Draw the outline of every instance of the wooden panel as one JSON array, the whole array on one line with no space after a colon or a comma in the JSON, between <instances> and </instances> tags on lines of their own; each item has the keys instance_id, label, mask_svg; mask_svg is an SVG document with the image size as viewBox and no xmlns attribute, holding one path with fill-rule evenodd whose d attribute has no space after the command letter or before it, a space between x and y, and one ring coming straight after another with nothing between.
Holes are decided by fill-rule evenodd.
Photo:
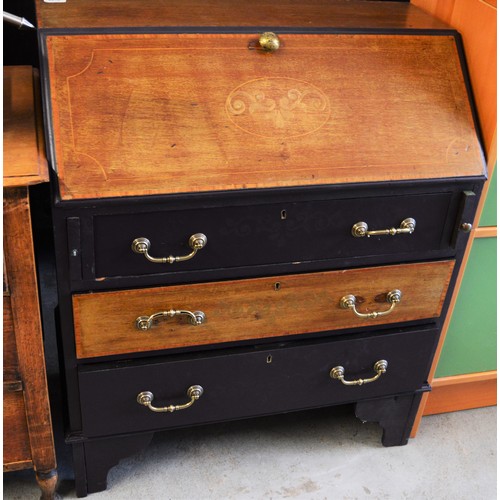
<instances>
[{"instance_id":1,"label":"wooden panel","mask_svg":"<svg viewBox=\"0 0 500 500\"><path fill-rule=\"evenodd\" d=\"M39 89L34 84L33 69L29 66L19 66L17 67L4 67L3 78L3 168L3 178L4 186L19 186L42 182L48 180L47 164L44 152L43 132L41 121L37 118L36 95Z\"/></svg>"},{"instance_id":2,"label":"wooden panel","mask_svg":"<svg viewBox=\"0 0 500 500\"><path fill-rule=\"evenodd\" d=\"M271 55L247 48L256 41L256 35L78 35L72 36L50 36L47 40L57 165L62 196L66 199L309 185L482 175L485 167L474 130L453 36L283 35L281 49Z\"/></svg>"},{"instance_id":3,"label":"wooden panel","mask_svg":"<svg viewBox=\"0 0 500 500\"><path fill-rule=\"evenodd\" d=\"M29 200L27 188L4 188L4 239L5 265L9 280L13 322L15 332L20 374L23 382L26 411L25 415L30 435L30 442L34 467L39 471L50 471L56 466L47 387L36 274L34 261Z\"/></svg>"},{"instance_id":4,"label":"wooden panel","mask_svg":"<svg viewBox=\"0 0 500 500\"><path fill-rule=\"evenodd\" d=\"M474 373L449 377L438 378L433 381L432 387L432 391L429 395L425 406L424 415L429 415L495 405L497 404L497 371L486 372Z\"/></svg>"},{"instance_id":5,"label":"wooden panel","mask_svg":"<svg viewBox=\"0 0 500 500\"><path fill-rule=\"evenodd\" d=\"M496 225L491 227L484 227L476 228L474 235L475 238L486 238L497 237L497 229Z\"/></svg>"},{"instance_id":6,"label":"wooden panel","mask_svg":"<svg viewBox=\"0 0 500 500\"><path fill-rule=\"evenodd\" d=\"M75 295L73 299L77 356L82 358L195 345L200 345L368 326L407 321L439 316L455 261L442 262L402 265L256 279L136 290ZM207 322L194 327L184 318L165 319L147 331L138 330L134 324L137 317L172 310L203 311ZM352 294L357 297L359 311L363 313L387 310L386 294L393 289L401 290L404 298L389 315L373 319L357 318L351 310L342 309L338 303L344 295Z\"/></svg>"},{"instance_id":7,"label":"wooden panel","mask_svg":"<svg viewBox=\"0 0 500 500\"><path fill-rule=\"evenodd\" d=\"M3 456L4 470L13 470L30 467L32 466L31 459L30 445L27 425L26 420L25 406L22 392L4 392L3 399Z\"/></svg>"},{"instance_id":8,"label":"wooden panel","mask_svg":"<svg viewBox=\"0 0 500 500\"><path fill-rule=\"evenodd\" d=\"M6 384L12 384L17 383L20 379L18 367L17 348L16 349L15 335L13 323L11 306L9 297L4 297L3 300L3 375L4 389Z\"/></svg>"},{"instance_id":9,"label":"wooden panel","mask_svg":"<svg viewBox=\"0 0 500 500\"><path fill-rule=\"evenodd\" d=\"M368 336L346 336L333 340L311 343L302 342L299 346L240 350L229 354L224 350L204 356L177 358L168 361L97 368L79 371L79 379L82 408L83 431L86 436L105 435L190 425L343 403L417 390L425 384L429 358L435 344L437 331L433 329L414 330L410 331ZM193 384L201 385L205 392L189 409L172 413L155 413L137 403L137 395L144 391L153 392L153 406L177 405L188 401L186 390ZM382 358L388 362L387 372L374 382L358 386L347 386L329 376L331 368L340 365L344 367L346 380L372 377L374 363Z\"/></svg>"},{"instance_id":10,"label":"wooden panel","mask_svg":"<svg viewBox=\"0 0 500 500\"><path fill-rule=\"evenodd\" d=\"M148 9L140 8L134 0L72 0L62 4L48 4L40 0L36 0L38 26L45 28L110 27L153 26L278 26L318 27L329 26L351 28L414 28L418 29L443 28L443 24L415 8L404 4L387 2L312 0L306 2L295 0L279 0L271 2L256 0L249 2L236 2L232 0L221 0L211 1L209 7L205 2L197 0L156 0L148 4Z\"/></svg>"},{"instance_id":11,"label":"wooden panel","mask_svg":"<svg viewBox=\"0 0 500 500\"><path fill-rule=\"evenodd\" d=\"M415 4L461 32L465 49L467 62L486 147L490 146L496 127L496 98L497 84L496 29L497 19L496 2L480 0L449 0L445 2L436 0L410 0Z\"/></svg>"}]
</instances>

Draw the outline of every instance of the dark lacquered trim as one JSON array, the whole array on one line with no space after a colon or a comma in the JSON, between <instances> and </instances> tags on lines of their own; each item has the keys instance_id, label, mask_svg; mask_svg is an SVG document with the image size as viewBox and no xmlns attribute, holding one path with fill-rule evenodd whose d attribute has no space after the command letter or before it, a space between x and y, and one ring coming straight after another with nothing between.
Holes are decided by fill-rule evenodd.
<instances>
[{"instance_id":1,"label":"dark lacquered trim","mask_svg":"<svg viewBox=\"0 0 500 500\"><path fill-rule=\"evenodd\" d=\"M259 203L295 201L298 195L303 196L306 191L311 200L328 199L340 191L350 193L366 190L365 196L369 196L373 192L376 196L384 194L391 195L405 194L417 186L423 190L443 187L456 186L462 184L470 184L481 185L487 178L485 174L481 176L426 179L415 179L400 181L385 181L362 183L348 183L249 189L210 191L182 193L102 198L93 198L70 200L62 200L58 195L54 200L54 204L58 209L67 210L81 210L105 206L111 208L149 206L156 204L161 204L165 207L171 208L175 207L184 208L197 206L210 207L230 204L239 205L250 203ZM57 182L57 175L51 175L51 181Z\"/></svg>"},{"instance_id":2,"label":"dark lacquered trim","mask_svg":"<svg viewBox=\"0 0 500 500\"><path fill-rule=\"evenodd\" d=\"M49 172L52 195L54 200L60 200L60 194L58 178L55 172L57 171L57 163L55 151L55 146L52 117L51 93L50 88L50 78L49 73L47 52L46 39L42 31L38 31L38 36L39 57L40 65L40 78L43 119L45 134L45 139L46 154L49 165Z\"/></svg>"},{"instance_id":3,"label":"dark lacquered trim","mask_svg":"<svg viewBox=\"0 0 500 500\"><path fill-rule=\"evenodd\" d=\"M337 34L388 35L406 35L453 36L456 32L454 28L444 29L388 28L358 28L310 27L275 26L257 26L163 26L139 27L122 27L80 28L43 28L38 31L43 36L99 35L139 34L253 34L265 31L274 31L280 34Z\"/></svg>"}]
</instances>

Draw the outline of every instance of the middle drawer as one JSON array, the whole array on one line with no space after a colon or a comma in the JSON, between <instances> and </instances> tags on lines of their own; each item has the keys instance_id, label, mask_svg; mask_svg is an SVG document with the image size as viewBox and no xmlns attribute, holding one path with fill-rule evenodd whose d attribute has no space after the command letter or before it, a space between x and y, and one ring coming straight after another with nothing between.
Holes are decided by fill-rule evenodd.
<instances>
[{"instance_id":1,"label":"middle drawer","mask_svg":"<svg viewBox=\"0 0 500 500\"><path fill-rule=\"evenodd\" d=\"M174 286L165 287L73 295L73 301L77 358L85 358L259 339L411 321L439 317L454 265L454 260L443 261L353 269L348 270Z\"/></svg>"}]
</instances>

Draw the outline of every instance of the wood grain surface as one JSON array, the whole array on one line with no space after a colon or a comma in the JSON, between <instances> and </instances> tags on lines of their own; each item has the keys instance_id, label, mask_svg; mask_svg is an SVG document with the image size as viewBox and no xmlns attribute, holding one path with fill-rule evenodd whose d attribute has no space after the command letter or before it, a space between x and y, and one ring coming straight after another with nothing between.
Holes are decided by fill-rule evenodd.
<instances>
[{"instance_id":1,"label":"wood grain surface","mask_svg":"<svg viewBox=\"0 0 500 500\"><path fill-rule=\"evenodd\" d=\"M31 66L4 66L3 78L3 187L23 186L48 181L48 169L45 154L45 144L43 134L43 126L36 112L39 101L38 79Z\"/></svg>"},{"instance_id":2,"label":"wood grain surface","mask_svg":"<svg viewBox=\"0 0 500 500\"><path fill-rule=\"evenodd\" d=\"M473 125L455 43L452 36L282 35L282 48L272 55L249 49L258 37L254 35L133 35L51 36L47 39L56 156L61 193L64 199L211 191L238 189L469 176L484 174L484 162Z\"/></svg>"},{"instance_id":3,"label":"wood grain surface","mask_svg":"<svg viewBox=\"0 0 500 500\"><path fill-rule=\"evenodd\" d=\"M34 260L29 199L27 187L4 189L4 239L5 267L9 280L10 298L12 309L12 319L17 352L19 372L23 385L23 391L18 393L24 399L25 411L16 413L24 420L25 424L9 424L9 434L15 434L19 426L27 425L29 436L29 453L25 458L32 460L35 470L39 472L53 470L56 466L46 375L36 273ZM4 461L10 459L4 453Z\"/></svg>"},{"instance_id":4,"label":"wood grain surface","mask_svg":"<svg viewBox=\"0 0 500 500\"><path fill-rule=\"evenodd\" d=\"M135 290L73 295L77 357L83 358L195 345L202 345L359 327L387 324L439 316L455 261L436 262L389 266L297 275ZM198 326L191 325L185 317L170 318L159 322L147 331L138 330L135 325L136 318L172 309L184 309L192 312L200 310L206 314L206 322ZM359 312L387 311L386 293L394 289L400 289L404 298L389 315L374 319L357 318L351 310L342 309L338 303L344 295L352 294L357 297Z\"/></svg>"},{"instance_id":5,"label":"wood grain surface","mask_svg":"<svg viewBox=\"0 0 500 500\"><path fill-rule=\"evenodd\" d=\"M18 367L18 362L17 351L10 299L10 297L4 296L3 301L3 374L4 392L6 389L6 384L10 387L16 387L20 380L20 377Z\"/></svg>"},{"instance_id":6,"label":"wood grain surface","mask_svg":"<svg viewBox=\"0 0 500 500\"><path fill-rule=\"evenodd\" d=\"M497 404L497 370L485 372L473 373L433 379L432 391L429 395L424 411L424 415L429 415L482 407L489 406L493 406Z\"/></svg>"},{"instance_id":7,"label":"wood grain surface","mask_svg":"<svg viewBox=\"0 0 500 500\"><path fill-rule=\"evenodd\" d=\"M432 14L435 18L445 22L460 32L463 40L468 69L470 75L475 101L477 107L483 135L485 148L489 148L496 130L497 122L497 57L496 53L497 45L497 10L496 1L474 0L449 0L445 2L437 0L410 0L417 6Z\"/></svg>"},{"instance_id":8,"label":"wood grain surface","mask_svg":"<svg viewBox=\"0 0 500 500\"><path fill-rule=\"evenodd\" d=\"M307 27L376 28L399 29L403 28L426 29L435 29L446 28L445 24L428 15L415 7L404 3L333 0L287 0L240 2L232 0L215 0L208 3L202 0L157 0L148 3L147 8L142 8L135 0L73 0L63 3L45 3L41 0L36 0L38 28L75 28L185 26L206 26L210 27L233 26L256 26Z\"/></svg>"},{"instance_id":9,"label":"wood grain surface","mask_svg":"<svg viewBox=\"0 0 500 500\"><path fill-rule=\"evenodd\" d=\"M3 426L4 430L3 437L3 457L4 471L17 470L32 467L30 443L25 413L26 412L22 391L16 392L4 392L3 397Z\"/></svg>"}]
</instances>

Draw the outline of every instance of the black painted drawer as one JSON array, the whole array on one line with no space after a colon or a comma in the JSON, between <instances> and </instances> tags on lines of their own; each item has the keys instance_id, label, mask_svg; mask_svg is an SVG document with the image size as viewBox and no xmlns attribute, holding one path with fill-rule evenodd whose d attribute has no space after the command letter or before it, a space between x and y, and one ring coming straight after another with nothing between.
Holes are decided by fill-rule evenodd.
<instances>
[{"instance_id":1,"label":"black painted drawer","mask_svg":"<svg viewBox=\"0 0 500 500\"><path fill-rule=\"evenodd\" d=\"M416 390L425 383L438 332L434 329L412 329L403 332L345 337L341 339L258 350L220 351L211 355L198 355L166 361L150 361L146 364L132 363L119 367L85 367L80 369L79 378L82 406L83 434L88 437L176 427L277 413L328 405ZM153 406L179 405L189 401L186 392L191 385L202 385L204 394L189 408L171 413L155 413L137 402L138 393L149 391L154 394ZM345 380L373 377L373 364L382 359L388 360L388 370L378 380L365 385L347 386L329 376L330 370L339 365L345 367Z\"/></svg>"},{"instance_id":2,"label":"black painted drawer","mask_svg":"<svg viewBox=\"0 0 500 500\"><path fill-rule=\"evenodd\" d=\"M93 222L94 232L95 278L134 276L160 273L323 260L358 258L381 255L405 256L411 253L419 259L430 253L450 249L461 192L439 192L401 196L391 196L280 203L144 213L125 213L110 215L96 215ZM162 264L150 262L144 256L133 251L131 245L136 238L145 237L151 242L149 254L154 257L182 256L190 253L189 240L194 233L204 233L208 240L206 246L188 261ZM370 231L398 227L406 218L413 218L416 222L414 233L389 236L353 237L352 232L353 224L366 222Z\"/></svg>"}]
</instances>

